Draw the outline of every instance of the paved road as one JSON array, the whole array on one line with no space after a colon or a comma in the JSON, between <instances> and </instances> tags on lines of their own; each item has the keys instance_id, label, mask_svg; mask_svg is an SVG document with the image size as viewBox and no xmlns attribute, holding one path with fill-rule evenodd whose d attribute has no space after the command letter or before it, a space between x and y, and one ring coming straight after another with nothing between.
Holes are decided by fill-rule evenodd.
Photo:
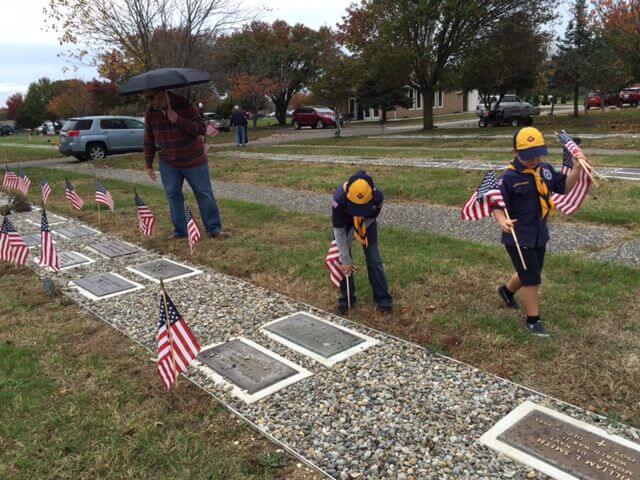
<instances>
[{"instance_id":1,"label":"paved road","mask_svg":"<svg viewBox=\"0 0 640 480\"><path fill-rule=\"evenodd\" d=\"M426 232L487 245L498 245L499 235L496 225L492 221L466 222L461 221L459 209L418 203L402 203L386 202L381 223L388 226L405 228L420 232ZM616 262L640 268L640 240L624 228L577 224L561 224L557 223L552 226L552 240L549 250L558 253L581 251L603 260ZM318 193L250 184L227 182L213 181L217 197L265 204L288 211L328 215L330 211L330 195ZM62 159L63 160L31 161L24 166L43 166L74 171L91 175L160 187L159 182L152 183L144 172L121 169L97 168L90 162L79 162Z\"/></svg>"}]
</instances>

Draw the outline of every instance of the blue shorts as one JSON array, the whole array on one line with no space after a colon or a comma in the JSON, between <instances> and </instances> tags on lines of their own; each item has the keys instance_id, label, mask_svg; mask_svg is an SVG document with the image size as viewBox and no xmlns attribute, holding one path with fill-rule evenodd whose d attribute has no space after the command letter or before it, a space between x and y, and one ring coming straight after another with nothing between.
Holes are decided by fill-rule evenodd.
<instances>
[{"instance_id":1,"label":"blue shorts","mask_svg":"<svg viewBox=\"0 0 640 480\"><path fill-rule=\"evenodd\" d=\"M509 245L504 245L511 258L513 264L519 277L522 286L535 286L541 284L541 275L546 251L546 247L522 248L522 252L527 268L525 271L516 247Z\"/></svg>"}]
</instances>

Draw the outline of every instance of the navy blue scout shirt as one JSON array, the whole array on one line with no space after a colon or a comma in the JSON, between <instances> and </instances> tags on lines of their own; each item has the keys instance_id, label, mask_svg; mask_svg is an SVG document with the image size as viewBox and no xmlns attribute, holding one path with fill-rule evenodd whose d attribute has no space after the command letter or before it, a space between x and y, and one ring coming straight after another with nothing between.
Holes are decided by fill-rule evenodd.
<instances>
[{"instance_id":1,"label":"navy blue scout shirt","mask_svg":"<svg viewBox=\"0 0 640 480\"><path fill-rule=\"evenodd\" d=\"M347 232L354 227L354 217L346 211L346 206L347 200L343 185L340 185L334 195L332 205L332 222L334 228L346 228ZM383 192L376 188L373 193L373 199L371 207L371 213L363 218L376 218L379 216L384 197ZM377 222L373 222L371 225L367 226L366 232L369 245L373 245L377 240Z\"/></svg>"},{"instance_id":2,"label":"navy blue scout shirt","mask_svg":"<svg viewBox=\"0 0 640 480\"><path fill-rule=\"evenodd\" d=\"M501 191L511 219L517 219L515 226L515 232L521 246L530 248L539 247L544 247L549 240L549 235L547 223L548 218L542 219L539 196L533 175L521 172L527 168L516 159L514 163L516 170L507 169L499 182ZM550 192L565 194L566 176L555 171L549 163L539 163L540 173ZM515 246L513 236L509 233L503 233L501 241L505 245Z\"/></svg>"}]
</instances>

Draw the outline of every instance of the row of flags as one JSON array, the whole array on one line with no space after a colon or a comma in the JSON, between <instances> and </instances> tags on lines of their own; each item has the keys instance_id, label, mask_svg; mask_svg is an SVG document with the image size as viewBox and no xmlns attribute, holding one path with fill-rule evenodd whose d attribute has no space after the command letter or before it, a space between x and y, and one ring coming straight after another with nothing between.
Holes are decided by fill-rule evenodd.
<instances>
[{"instance_id":1,"label":"row of flags","mask_svg":"<svg viewBox=\"0 0 640 480\"><path fill-rule=\"evenodd\" d=\"M139 228L142 236L152 236L156 218L136 191L134 200L137 210ZM18 176L5 165L5 173L3 181L3 186L21 191L24 195L28 195L28 190L31 183L26 174L22 170ZM185 213L190 251L193 255L194 246L202 237L201 231L188 206L185 204ZM96 179L96 186L95 199L96 203L105 205L113 212L115 208L115 200L102 181ZM65 179L65 197L73 208L81 211L85 203L79 195L70 180ZM41 184L43 203L45 206L52 192L52 188L43 176Z\"/></svg>"},{"instance_id":2,"label":"row of flags","mask_svg":"<svg viewBox=\"0 0 640 480\"><path fill-rule=\"evenodd\" d=\"M30 250L6 214L0 227L0 260L6 261L18 265L26 265ZM41 252L39 264L44 267L49 267L55 271L60 271L60 261L53 242L47 217L45 210L43 208L41 220Z\"/></svg>"}]
</instances>

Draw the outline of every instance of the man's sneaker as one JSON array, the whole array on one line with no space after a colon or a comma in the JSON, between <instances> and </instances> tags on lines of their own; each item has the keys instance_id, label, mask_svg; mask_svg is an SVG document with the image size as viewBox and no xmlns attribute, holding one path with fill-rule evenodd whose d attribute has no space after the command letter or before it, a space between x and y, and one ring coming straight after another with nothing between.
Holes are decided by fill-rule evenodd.
<instances>
[{"instance_id":1,"label":"man's sneaker","mask_svg":"<svg viewBox=\"0 0 640 480\"><path fill-rule=\"evenodd\" d=\"M344 315L348 314L349 310L348 306L344 305L338 305L337 310L338 314L340 315Z\"/></svg>"},{"instance_id":2,"label":"man's sneaker","mask_svg":"<svg viewBox=\"0 0 640 480\"><path fill-rule=\"evenodd\" d=\"M221 240L226 239L230 237L230 235L228 232L218 231L220 232L215 232L209 235L211 239Z\"/></svg>"},{"instance_id":3,"label":"man's sneaker","mask_svg":"<svg viewBox=\"0 0 640 480\"><path fill-rule=\"evenodd\" d=\"M505 285L498 287L498 292L500 297L503 301L506 307L513 309L519 309L518 304L513 295L507 289Z\"/></svg>"},{"instance_id":4,"label":"man's sneaker","mask_svg":"<svg viewBox=\"0 0 640 480\"><path fill-rule=\"evenodd\" d=\"M390 306L386 306L376 305L376 308L379 313L386 315L388 315L392 313L392 307Z\"/></svg>"},{"instance_id":5,"label":"man's sneaker","mask_svg":"<svg viewBox=\"0 0 640 480\"><path fill-rule=\"evenodd\" d=\"M525 316L524 322L532 335L542 337L549 337L549 335L546 331L541 321L539 319L536 323L531 324L526 321L526 317Z\"/></svg>"}]
</instances>

